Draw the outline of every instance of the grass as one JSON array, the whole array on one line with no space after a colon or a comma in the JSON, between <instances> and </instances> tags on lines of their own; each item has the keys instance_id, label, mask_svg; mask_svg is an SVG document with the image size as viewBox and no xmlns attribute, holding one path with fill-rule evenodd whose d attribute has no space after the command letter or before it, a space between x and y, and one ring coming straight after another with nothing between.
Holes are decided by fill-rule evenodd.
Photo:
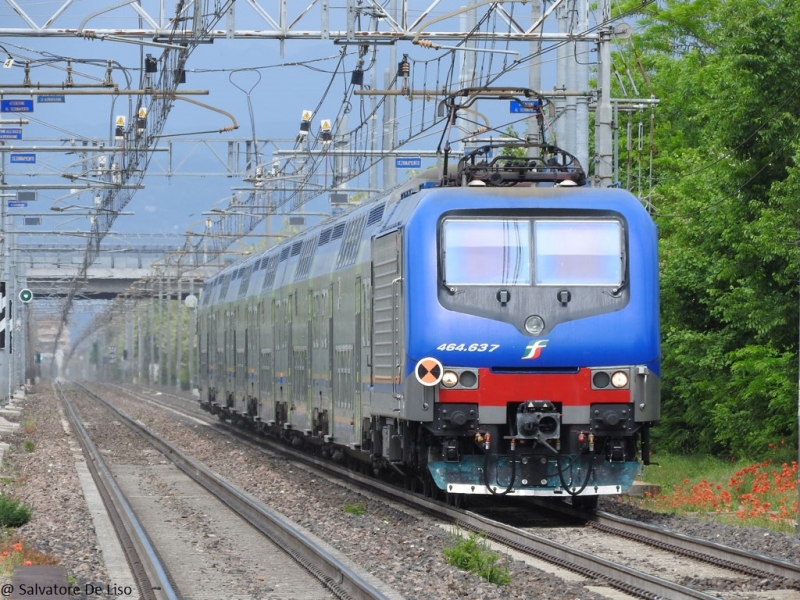
<instances>
[{"instance_id":1,"label":"grass","mask_svg":"<svg viewBox=\"0 0 800 600\"><path fill-rule=\"evenodd\" d=\"M22 421L21 426L22 430L28 435L32 435L36 430L36 420L31 417Z\"/></svg>"},{"instance_id":2,"label":"grass","mask_svg":"<svg viewBox=\"0 0 800 600\"><path fill-rule=\"evenodd\" d=\"M500 585L505 585L511 582L508 566L500 563L501 554L491 550L485 539L479 535L471 534L465 538L460 535L457 530L452 533L452 542L444 548L444 557L448 563L458 568L472 572L493 584Z\"/></svg>"},{"instance_id":3,"label":"grass","mask_svg":"<svg viewBox=\"0 0 800 600\"><path fill-rule=\"evenodd\" d=\"M651 510L679 514L696 514L729 524L763 527L783 533L795 533L798 514L798 472L796 451L783 442L770 445L770 458L757 462L741 459L726 460L708 456L700 457L661 455L653 458L660 464L643 467L643 481L661 486L660 494L648 494L643 498L628 498L623 500Z\"/></svg>"},{"instance_id":4,"label":"grass","mask_svg":"<svg viewBox=\"0 0 800 600\"><path fill-rule=\"evenodd\" d=\"M24 448L26 452L31 453L35 451L35 443L31 440L27 439L29 440L25 440L24 444Z\"/></svg>"},{"instance_id":5,"label":"grass","mask_svg":"<svg viewBox=\"0 0 800 600\"><path fill-rule=\"evenodd\" d=\"M345 513L357 516L361 516L365 514L366 511L363 503L358 503L354 504L348 504L344 505L343 509Z\"/></svg>"}]
</instances>

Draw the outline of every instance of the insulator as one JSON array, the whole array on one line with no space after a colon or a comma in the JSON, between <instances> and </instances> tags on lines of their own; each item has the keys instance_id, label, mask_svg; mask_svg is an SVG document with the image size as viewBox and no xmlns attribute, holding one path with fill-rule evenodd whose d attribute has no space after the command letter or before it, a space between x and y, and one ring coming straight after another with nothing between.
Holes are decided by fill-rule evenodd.
<instances>
[{"instance_id":1,"label":"insulator","mask_svg":"<svg viewBox=\"0 0 800 600\"><path fill-rule=\"evenodd\" d=\"M398 67L397 74L398 77L408 77L410 73L410 64L407 55L404 55L403 60L398 63Z\"/></svg>"},{"instance_id":2,"label":"insulator","mask_svg":"<svg viewBox=\"0 0 800 600\"><path fill-rule=\"evenodd\" d=\"M418 45L424 48L429 48L432 46L432 42L429 40L419 40Z\"/></svg>"}]
</instances>

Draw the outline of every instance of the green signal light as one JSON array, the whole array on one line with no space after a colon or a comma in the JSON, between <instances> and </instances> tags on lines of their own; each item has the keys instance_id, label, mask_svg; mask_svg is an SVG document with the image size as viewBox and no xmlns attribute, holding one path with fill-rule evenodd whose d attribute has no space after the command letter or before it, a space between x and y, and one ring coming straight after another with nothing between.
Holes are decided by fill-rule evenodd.
<instances>
[{"instance_id":1,"label":"green signal light","mask_svg":"<svg viewBox=\"0 0 800 600\"><path fill-rule=\"evenodd\" d=\"M31 301L33 297L33 293L28 289L22 289L19 293L19 298L22 302L26 303Z\"/></svg>"}]
</instances>

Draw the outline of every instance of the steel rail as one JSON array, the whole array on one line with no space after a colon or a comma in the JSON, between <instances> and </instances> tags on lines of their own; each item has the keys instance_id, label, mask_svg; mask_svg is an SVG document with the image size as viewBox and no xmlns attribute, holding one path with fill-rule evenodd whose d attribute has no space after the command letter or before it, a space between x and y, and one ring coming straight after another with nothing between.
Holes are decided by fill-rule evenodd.
<instances>
[{"instance_id":1,"label":"steel rail","mask_svg":"<svg viewBox=\"0 0 800 600\"><path fill-rule=\"evenodd\" d=\"M186 455L142 423L131 418L82 385L74 383L90 396L114 413L121 422L140 435L168 458L182 471L238 514L291 556L326 586L334 594L341 598L351 598L355 600L391 600L388 596L326 550L317 546L284 518L271 510L252 496L237 488Z\"/></svg>"},{"instance_id":2,"label":"steel rail","mask_svg":"<svg viewBox=\"0 0 800 600\"><path fill-rule=\"evenodd\" d=\"M457 524L461 528L482 533L489 539L558 566L604 582L608 585L640 598L651 600L665 599L674 600L717 600L717 596L711 595L590 554L476 514L442 504L399 489L389 484L361 476L351 471L285 447L274 442L223 422L219 422L245 443L263 448L264 446L342 478L350 480L375 493L407 505L437 518ZM152 397L146 397L147 401L166 406ZM136 395L131 389L120 387L126 392ZM215 419L205 417L209 423L218 423ZM183 412L178 408L170 406L170 410Z\"/></svg>"},{"instance_id":3,"label":"steel rail","mask_svg":"<svg viewBox=\"0 0 800 600\"><path fill-rule=\"evenodd\" d=\"M182 597L175 591L169 575L136 516L92 441L60 384L56 383L54 387L65 408L67 415L86 458L86 463L93 478L116 530L142 597L148 600L178 600Z\"/></svg>"},{"instance_id":4,"label":"steel rail","mask_svg":"<svg viewBox=\"0 0 800 600\"><path fill-rule=\"evenodd\" d=\"M733 568L757 577L773 576L781 578L786 581L787 585L795 589L800 589L800 565L706 540L695 538L676 532L666 530L644 523L638 522L605 512L600 511L589 517L589 525L599 530L642 542L673 552L679 552L685 555L703 560L709 557L715 559L706 561L727 568Z\"/></svg>"}]
</instances>

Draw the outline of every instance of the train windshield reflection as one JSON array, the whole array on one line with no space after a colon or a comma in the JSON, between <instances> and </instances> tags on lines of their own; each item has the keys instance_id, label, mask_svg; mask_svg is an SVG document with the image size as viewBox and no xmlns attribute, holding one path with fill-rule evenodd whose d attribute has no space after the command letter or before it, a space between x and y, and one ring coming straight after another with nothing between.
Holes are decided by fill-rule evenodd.
<instances>
[{"instance_id":1,"label":"train windshield reflection","mask_svg":"<svg viewBox=\"0 0 800 600\"><path fill-rule=\"evenodd\" d=\"M530 222L526 220L504 219L502 220L447 220L444 224L444 242L445 256L444 261L445 277L447 285L522 285L531 283L530 256Z\"/></svg>"},{"instance_id":2,"label":"train windshield reflection","mask_svg":"<svg viewBox=\"0 0 800 600\"><path fill-rule=\"evenodd\" d=\"M520 219L489 219L483 220L449 219L444 222L443 238L445 283L450 286L463 285L577 285L621 286L624 274L624 260L622 226L618 220Z\"/></svg>"},{"instance_id":3,"label":"train windshield reflection","mask_svg":"<svg viewBox=\"0 0 800 600\"><path fill-rule=\"evenodd\" d=\"M535 256L535 283L543 285L592 285L615 286L621 285L623 276L623 260L621 226L618 221L599 221L537 220L534 224Z\"/></svg>"}]
</instances>

